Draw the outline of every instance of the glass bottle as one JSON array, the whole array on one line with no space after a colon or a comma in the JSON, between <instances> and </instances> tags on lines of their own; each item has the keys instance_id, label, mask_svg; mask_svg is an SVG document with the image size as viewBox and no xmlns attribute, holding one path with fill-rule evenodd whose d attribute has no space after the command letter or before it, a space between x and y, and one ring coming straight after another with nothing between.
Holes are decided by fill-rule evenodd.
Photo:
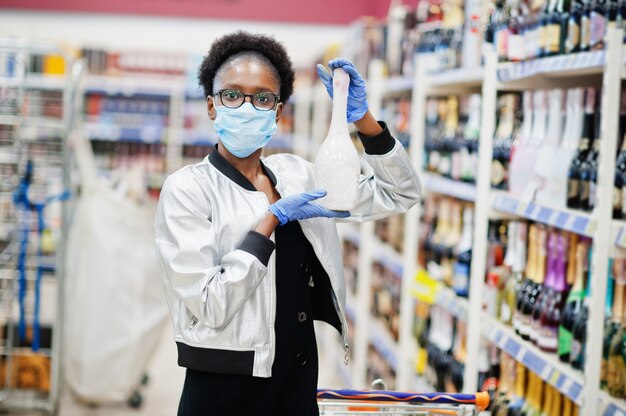
<instances>
[{"instance_id":1,"label":"glass bottle","mask_svg":"<svg viewBox=\"0 0 626 416\"><path fill-rule=\"evenodd\" d=\"M590 152L590 144L593 133L593 128L595 105L595 90L591 88L586 89L585 110L582 136L579 141L578 150L570 166L568 174L568 193L567 206L574 209L581 208L581 196L582 192L581 175L581 168L587 159Z\"/></svg>"},{"instance_id":2,"label":"glass bottle","mask_svg":"<svg viewBox=\"0 0 626 416\"><path fill-rule=\"evenodd\" d=\"M351 211L356 204L357 194L357 186L360 169L359 157L350 137L346 117L349 75L339 68L333 71L333 87L334 91L331 123L328 134L318 152L315 163L316 186L327 191L327 195L318 201L327 208L342 211Z\"/></svg>"},{"instance_id":3,"label":"glass bottle","mask_svg":"<svg viewBox=\"0 0 626 416\"><path fill-rule=\"evenodd\" d=\"M600 134L600 115L598 111L596 111L594 122L594 133L590 150L585 161L581 166L580 173L581 181L580 208L586 211L591 211L594 209L596 200L597 178L598 160L601 139Z\"/></svg>"},{"instance_id":4,"label":"glass bottle","mask_svg":"<svg viewBox=\"0 0 626 416\"><path fill-rule=\"evenodd\" d=\"M580 45L580 51L584 52L590 50L591 36L591 0L582 0L581 24Z\"/></svg>"},{"instance_id":5,"label":"glass bottle","mask_svg":"<svg viewBox=\"0 0 626 416\"><path fill-rule=\"evenodd\" d=\"M531 340L536 343L538 338L539 322L540 315L535 321L535 306L539 303L545 277L547 257L547 242L548 232L545 226L539 224L537 233L536 260L535 271L532 288L525 300L523 310L524 318L530 322L530 329L527 341Z\"/></svg>"},{"instance_id":6,"label":"glass bottle","mask_svg":"<svg viewBox=\"0 0 626 416\"><path fill-rule=\"evenodd\" d=\"M604 38L606 31L606 22L605 18L606 10L606 5L605 0L594 0L594 2L590 12L590 50L600 50L604 49Z\"/></svg>"},{"instance_id":7,"label":"glass bottle","mask_svg":"<svg viewBox=\"0 0 626 416\"><path fill-rule=\"evenodd\" d=\"M581 21L583 8L583 4L581 0L574 0L571 2L570 13L568 23L567 38L565 48L565 53L575 53L580 51L581 33Z\"/></svg>"},{"instance_id":8,"label":"glass bottle","mask_svg":"<svg viewBox=\"0 0 626 416\"><path fill-rule=\"evenodd\" d=\"M528 167L530 161L528 157L529 153L533 123L533 95L532 91L525 91L522 98L523 110L522 124L511 146L511 159L509 167L509 191L514 194L520 196L522 195L533 173Z\"/></svg>"},{"instance_id":9,"label":"glass bottle","mask_svg":"<svg viewBox=\"0 0 626 416\"><path fill-rule=\"evenodd\" d=\"M622 219L626 218L626 207L624 203L626 182L626 91L622 91L620 118L620 135L622 138L622 144L616 160L616 169L614 181L613 202L613 217L616 219Z\"/></svg>"},{"instance_id":10,"label":"glass bottle","mask_svg":"<svg viewBox=\"0 0 626 416\"><path fill-rule=\"evenodd\" d=\"M533 224L529 226L528 241L528 256L525 271L525 275L520 288L516 294L516 317L515 321L517 325L515 329L517 334L525 340L530 340L531 318L531 314L532 310L525 314L525 306L532 290L534 286L533 277L534 279L537 253L537 225Z\"/></svg>"},{"instance_id":11,"label":"glass bottle","mask_svg":"<svg viewBox=\"0 0 626 416\"><path fill-rule=\"evenodd\" d=\"M601 372L600 387L605 390L608 388L608 361L610 348L612 339L619 328L622 320L623 286L615 284L615 276L619 276L623 273L621 269L624 263L619 259L610 259L609 272L609 279L607 283L607 307L605 324L604 328L603 351L601 366Z\"/></svg>"},{"instance_id":12,"label":"glass bottle","mask_svg":"<svg viewBox=\"0 0 626 416\"><path fill-rule=\"evenodd\" d=\"M563 309L559 330L559 334L558 355L560 360L564 362L569 362L573 340L574 323L582 308L584 293L584 264L588 249L586 241L581 241L576 245L575 271L575 278L571 289L568 295L566 303Z\"/></svg>"},{"instance_id":13,"label":"glass bottle","mask_svg":"<svg viewBox=\"0 0 626 416\"><path fill-rule=\"evenodd\" d=\"M615 282L616 286L614 291L615 297L613 304L613 312L614 314L619 310L618 316L614 319L620 318L619 326L613 335L610 343L607 362L607 385L609 393L616 397L623 397L626 393L626 363L624 353L624 339L626 336L626 310L624 309L626 302L624 302L626 279L625 268L622 260L615 259L614 262L621 263L614 272Z\"/></svg>"},{"instance_id":14,"label":"glass bottle","mask_svg":"<svg viewBox=\"0 0 626 416\"><path fill-rule=\"evenodd\" d=\"M468 156L463 161L463 167L461 176L464 181L473 182L475 181L478 164L478 142L480 134L482 95L478 94L472 94L469 99L469 105L468 120L464 132Z\"/></svg>"},{"instance_id":15,"label":"glass bottle","mask_svg":"<svg viewBox=\"0 0 626 416\"><path fill-rule=\"evenodd\" d=\"M541 317L541 332L538 344L542 350L553 353L557 352L558 346L558 330L561 319L562 312L566 298L567 284L566 279L567 241L567 237L560 233L555 238L555 253L553 257L553 268L550 291L550 299L544 305Z\"/></svg>"},{"instance_id":16,"label":"glass bottle","mask_svg":"<svg viewBox=\"0 0 626 416\"><path fill-rule=\"evenodd\" d=\"M508 169L515 122L515 113L517 101L517 96L514 94L506 94L500 97L500 116L498 126L494 140L493 151L493 156L491 174L491 186L500 189L507 189L508 185Z\"/></svg>"}]
</instances>

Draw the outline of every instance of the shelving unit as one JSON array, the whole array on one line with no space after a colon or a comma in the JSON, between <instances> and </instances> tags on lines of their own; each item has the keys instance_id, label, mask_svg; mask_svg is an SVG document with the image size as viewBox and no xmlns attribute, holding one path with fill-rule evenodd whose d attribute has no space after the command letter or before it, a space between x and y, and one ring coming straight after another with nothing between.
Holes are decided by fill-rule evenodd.
<instances>
[{"instance_id":1,"label":"shelving unit","mask_svg":"<svg viewBox=\"0 0 626 416\"><path fill-rule=\"evenodd\" d=\"M385 95L411 94L411 142L408 150L421 179L425 194L438 194L474 203L474 240L472 256L469 299L458 298L451 289L437 289L434 301L458 318L464 318L472 331L468 331L464 387L469 392L477 389L477 358L482 337L518 360L581 407L581 414L626 415L626 402L612 398L600 390L600 365L601 357L608 260L616 248L626 248L626 222L611 220L612 181L615 162L619 101L619 86L625 77L626 50L622 44L622 32L613 28L607 33L605 50L539 59L527 62L499 64L493 53L484 55L485 67L476 69L460 69L427 75L417 61L412 87L406 77L387 80L376 78L376 73L370 66L368 85L373 114ZM517 336L511 328L487 316L482 308L488 221L503 218L525 219L592 238L594 246L591 262L594 277L589 305L590 313L587 329L588 347L583 371L578 371L559 361L556 355L546 353ZM550 206L506 192L491 189L490 169L496 118L496 98L499 91L573 87L602 86L601 148L599 166L597 204L593 213ZM426 97L482 93L482 116L478 155L478 172L475 184L456 181L422 170L426 106ZM416 205L405 216L400 333L399 337L396 388L410 390L415 388L414 362L416 344L411 335L415 278L417 271L417 259L419 224L422 208ZM367 226L361 226L358 237L353 232L351 239L367 246L359 255L362 265L361 272L367 274L375 255L376 240ZM358 317L370 319L366 306L356 310ZM366 385L356 366L356 385ZM369 281L360 274L359 286L365 290Z\"/></svg>"}]
</instances>

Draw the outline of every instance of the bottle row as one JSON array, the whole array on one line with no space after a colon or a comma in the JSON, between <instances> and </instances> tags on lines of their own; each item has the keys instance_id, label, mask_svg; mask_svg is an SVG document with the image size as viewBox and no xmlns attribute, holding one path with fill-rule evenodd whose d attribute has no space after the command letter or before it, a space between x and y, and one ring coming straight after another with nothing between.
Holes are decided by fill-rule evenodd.
<instances>
[{"instance_id":1,"label":"bottle row","mask_svg":"<svg viewBox=\"0 0 626 416\"><path fill-rule=\"evenodd\" d=\"M496 0L490 6L489 18L485 32L485 42L493 45L500 62L516 62L549 56L604 49L604 38L608 27L626 28L626 3L622 0L545 0L541 3L522 0Z\"/></svg>"},{"instance_id":2,"label":"bottle row","mask_svg":"<svg viewBox=\"0 0 626 416\"><path fill-rule=\"evenodd\" d=\"M544 382L539 375L527 369L507 354L502 352L499 358L500 362L498 367L499 377L496 395L490 406L491 416L532 416L536 415L555 416L577 416L580 410L573 402L549 384Z\"/></svg>"},{"instance_id":3,"label":"bottle row","mask_svg":"<svg viewBox=\"0 0 626 416\"><path fill-rule=\"evenodd\" d=\"M418 264L434 279L453 289L457 296L467 297L469 293L470 270L472 255L473 221L474 212L473 205L464 203L451 198L427 198L424 202L424 208L420 230L418 257Z\"/></svg>"}]
</instances>

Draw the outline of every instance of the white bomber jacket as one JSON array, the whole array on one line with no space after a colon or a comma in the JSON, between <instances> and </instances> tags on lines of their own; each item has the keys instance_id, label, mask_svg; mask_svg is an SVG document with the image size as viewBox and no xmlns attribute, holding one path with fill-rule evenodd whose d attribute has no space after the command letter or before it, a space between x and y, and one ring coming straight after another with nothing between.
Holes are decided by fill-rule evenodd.
<instances>
[{"instance_id":1,"label":"white bomber jacket","mask_svg":"<svg viewBox=\"0 0 626 416\"><path fill-rule=\"evenodd\" d=\"M216 150L200 163L182 168L168 177L162 189L156 219L156 247L163 271L162 276L178 349L179 365L196 370L217 373L270 377L275 347L274 327L276 299L274 241L253 231L268 209L269 203L265 194L255 190L245 177L221 157ZM374 137L360 137L366 152L365 159L372 168L373 174L360 177L357 206L345 221L373 220L406 211L421 199L421 185L408 156L400 143L392 137L383 122L383 133ZM299 222L330 282L332 305L341 325L342 344L348 349L348 336L345 315L345 287L340 243L334 219L313 218ZM283 197L315 189L313 164L291 154L278 154L262 159L263 168L273 182L278 193Z\"/></svg>"}]
</instances>

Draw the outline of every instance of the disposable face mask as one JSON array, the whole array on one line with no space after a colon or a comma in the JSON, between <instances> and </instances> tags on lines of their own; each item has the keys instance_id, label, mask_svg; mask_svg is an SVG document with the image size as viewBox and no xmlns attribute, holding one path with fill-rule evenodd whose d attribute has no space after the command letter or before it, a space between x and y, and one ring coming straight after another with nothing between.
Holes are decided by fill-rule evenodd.
<instances>
[{"instance_id":1,"label":"disposable face mask","mask_svg":"<svg viewBox=\"0 0 626 416\"><path fill-rule=\"evenodd\" d=\"M246 102L241 106L237 108L230 108L223 106L215 106L216 116L214 125L219 138L222 143L230 153L239 158L244 158L266 145L272 136L277 131L276 116L276 111L272 110L268 111L261 111L254 108L251 103Z\"/></svg>"}]
</instances>

